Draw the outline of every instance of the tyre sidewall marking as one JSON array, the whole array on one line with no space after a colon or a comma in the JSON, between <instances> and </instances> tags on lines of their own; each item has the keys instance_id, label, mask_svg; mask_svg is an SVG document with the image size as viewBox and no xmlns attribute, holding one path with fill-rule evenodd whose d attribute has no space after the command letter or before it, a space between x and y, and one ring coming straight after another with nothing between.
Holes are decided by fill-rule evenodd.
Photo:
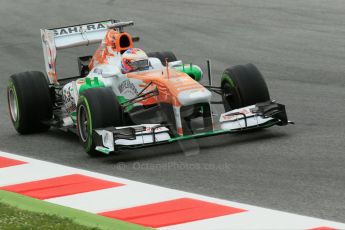
<instances>
[{"instance_id":1,"label":"tyre sidewall marking","mask_svg":"<svg viewBox=\"0 0 345 230\"><path fill-rule=\"evenodd\" d=\"M239 102L242 106L243 105L243 101L240 93L239 90L234 81L231 77L229 73L223 73L221 80L221 84L222 86L224 81L225 82L229 83L230 87L232 87L232 88L237 95L238 99L239 97Z\"/></svg>"},{"instance_id":2,"label":"tyre sidewall marking","mask_svg":"<svg viewBox=\"0 0 345 230\"><path fill-rule=\"evenodd\" d=\"M233 81L228 73L223 73L221 80L222 85L224 83L222 82L227 82L229 83L231 87L236 88L236 87Z\"/></svg>"}]
</instances>

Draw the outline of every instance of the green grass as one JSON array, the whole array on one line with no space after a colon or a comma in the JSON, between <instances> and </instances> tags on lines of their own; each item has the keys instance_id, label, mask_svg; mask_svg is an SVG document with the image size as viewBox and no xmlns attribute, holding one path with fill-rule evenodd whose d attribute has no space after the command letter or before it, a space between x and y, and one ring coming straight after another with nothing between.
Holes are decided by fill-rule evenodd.
<instances>
[{"instance_id":1,"label":"green grass","mask_svg":"<svg viewBox=\"0 0 345 230\"><path fill-rule=\"evenodd\" d=\"M97 230L100 228L94 228L85 226L75 223L72 219L64 217L60 217L56 215L51 215L24 210L10 205L6 204L0 202L0 229L5 230L18 230L22 229L28 230L30 229L34 230L38 229L53 230L63 230L67 229L72 230Z\"/></svg>"},{"instance_id":2,"label":"green grass","mask_svg":"<svg viewBox=\"0 0 345 230\"><path fill-rule=\"evenodd\" d=\"M27 230L32 229L73 229L85 229L118 230L141 230L152 229L119 220L109 218L75 209L54 204L7 191L0 190L0 230L7 229L23 229Z\"/></svg>"}]
</instances>

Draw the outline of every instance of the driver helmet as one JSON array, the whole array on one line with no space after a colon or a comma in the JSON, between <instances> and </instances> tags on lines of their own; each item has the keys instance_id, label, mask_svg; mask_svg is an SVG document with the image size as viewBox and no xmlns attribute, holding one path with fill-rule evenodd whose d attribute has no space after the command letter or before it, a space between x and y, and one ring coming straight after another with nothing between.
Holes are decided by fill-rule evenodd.
<instances>
[{"instance_id":1,"label":"driver helmet","mask_svg":"<svg viewBox=\"0 0 345 230\"><path fill-rule=\"evenodd\" d=\"M131 48L127 50L122 54L121 67L121 69L123 73L127 73L139 70L145 70L149 68L149 62L147 54L142 50L138 48Z\"/></svg>"}]
</instances>

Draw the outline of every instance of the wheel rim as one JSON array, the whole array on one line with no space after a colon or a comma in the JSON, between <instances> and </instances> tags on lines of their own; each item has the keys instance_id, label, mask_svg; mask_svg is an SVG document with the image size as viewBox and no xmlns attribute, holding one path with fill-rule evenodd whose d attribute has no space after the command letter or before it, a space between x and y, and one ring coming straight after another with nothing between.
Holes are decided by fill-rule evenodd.
<instances>
[{"instance_id":1,"label":"wheel rim","mask_svg":"<svg viewBox=\"0 0 345 230\"><path fill-rule=\"evenodd\" d=\"M8 91L8 98L10 114L13 121L16 122L18 119L18 103L16 94L15 90L11 87Z\"/></svg>"},{"instance_id":2,"label":"wheel rim","mask_svg":"<svg viewBox=\"0 0 345 230\"><path fill-rule=\"evenodd\" d=\"M233 94L233 93L230 86L226 83L222 86L223 96L222 94L224 105L224 109L225 107L226 112L231 110L233 106L232 98Z\"/></svg>"},{"instance_id":3,"label":"wheel rim","mask_svg":"<svg viewBox=\"0 0 345 230\"><path fill-rule=\"evenodd\" d=\"M88 130L89 126L88 122L89 120L88 114L86 109L84 105L80 105L78 111L78 125L79 135L83 142L86 142L89 136Z\"/></svg>"},{"instance_id":4,"label":"wheel rim","mask_svg":"<svg viewBox=\"0 0 345 230\"><path fill-rule=\"evenodd\" d=\"M242 107L242 104L239 92L236 88L232 87L227 83L226 82L223 86L222 84L223 95L222 95L225 102L225 105L228 107L225 109L231 110L236 109Z\"/></svg>"}]
</instances>

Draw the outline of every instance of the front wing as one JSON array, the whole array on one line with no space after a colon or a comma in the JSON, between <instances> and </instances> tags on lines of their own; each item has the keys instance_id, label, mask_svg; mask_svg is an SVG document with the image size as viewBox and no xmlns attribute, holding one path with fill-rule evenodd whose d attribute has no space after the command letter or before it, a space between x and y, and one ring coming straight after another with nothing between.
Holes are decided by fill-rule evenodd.
<instances>
[{"instance_id":1,"label":"front wing","mask_svg":"<svg viewBox=\"0 0 345 230\"><path fill-rule=\"evenodd\" d=\"M284 105L268 101L270 102L261 103L229 111L221 115L219 120L220 128L209 132L200 132L189 135L178 136L174 136L167 126L159 124L146 124L131 126L115 127L111 127L100 129L95 129L93 134L96 145L96 150L107 154L111 152L123 149L140 148L155 145L171 143L176 141L224 134L229 133L234 133L256 129L263 128L267 128L276 125L283 126L294 122L288 121Z\"/></svg>"}]
</instances>

